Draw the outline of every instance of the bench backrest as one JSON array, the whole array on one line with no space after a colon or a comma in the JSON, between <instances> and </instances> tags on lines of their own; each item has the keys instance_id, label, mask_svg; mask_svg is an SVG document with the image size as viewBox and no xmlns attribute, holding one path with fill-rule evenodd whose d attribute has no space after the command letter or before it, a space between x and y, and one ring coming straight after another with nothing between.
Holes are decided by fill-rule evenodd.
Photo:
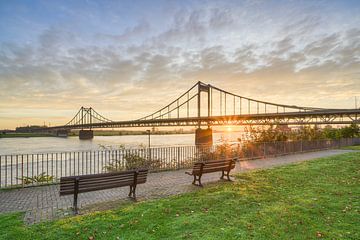
<instances>
[{"instance_id":1,"label":"bench backrest","mask_svg":"<svg viewBox=\"0 0 360 240\"><path fill-rule=\"evenodd\" d=\"M109 173L98 174L86 175L75 176L63 177L60 178L60 195L65 195L74 194L76 179L78 179L78 193L86 192L119 187L145 183L146 182L148 170L146 169L141 169L139 170L133 170L117 172Z\"/></svg>"},{"instance_id":2,"label":"bench backrest","mask_svg":"<svg viewBox=\"0 0 360 240\"><path fill-rule=\"evenodd\" d=\"M193 174L200 174L200 172L203 173L208 173L222 171L228 171L235 168L235 159L222 159L220 160L214 160L203 162L199 162L194 164L193 169Z\"/></svg>"}]
</instances>

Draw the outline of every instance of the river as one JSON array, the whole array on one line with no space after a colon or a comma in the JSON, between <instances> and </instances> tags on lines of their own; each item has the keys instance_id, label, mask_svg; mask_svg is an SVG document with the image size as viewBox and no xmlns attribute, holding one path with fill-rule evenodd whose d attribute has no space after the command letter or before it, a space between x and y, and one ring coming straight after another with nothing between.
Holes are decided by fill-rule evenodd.
<instances>
[{"instance_id":1,"label":"river","mask_svg":"<svg viewBox=\"0 0 360 240\"><path fill-rule=\"evenodd\" d=\"M47 153L55 152L74 151L97 150L102 146L112 146L116 148L120 145L123 145L127 148L135 148L141 145L148 146L148 135L128 135L124 136L96 136L91 140L81 140L77 137L60 138L54 137L44 137L22 138L0 138L0 155L18 154ZM151 135L150 139L152 147L186 145L194 145L195 138L193 134L174 134L170 135ZM214 143L219 143L222 139L226 139L230 141L236 141L240 136L240 132L224 132L222 133L214 133L213 135Z\"/></svg>"}]
</instances>

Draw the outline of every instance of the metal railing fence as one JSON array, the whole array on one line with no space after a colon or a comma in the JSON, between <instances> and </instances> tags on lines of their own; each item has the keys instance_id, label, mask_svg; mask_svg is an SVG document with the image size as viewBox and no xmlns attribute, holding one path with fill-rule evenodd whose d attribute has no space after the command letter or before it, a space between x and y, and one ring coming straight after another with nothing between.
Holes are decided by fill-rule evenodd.
<instances>
[{"instance_id":1,"label":"metal railing fence","mask_svg":"<svg viewBox=\"0 0 360 240\"><path fill-rule=\"evenodd\" d=\"M90 174L102 173L110 171L127 169L137 167L146 167L153 171L173 170L190 168L194 162L217 158L235 157L241 160L246 159L263 158L273 156L305 152L319 150L331 149L360 144L360 138L347 138L349 139L329 140L301 141L271 142L247 142L217 145L211 146L183 146L128 149L89 151L34 154L0 155L0 188L22 187L31 186L47 183L57 183L60 177L66 176Z\"/></svg>"}]
</instances>

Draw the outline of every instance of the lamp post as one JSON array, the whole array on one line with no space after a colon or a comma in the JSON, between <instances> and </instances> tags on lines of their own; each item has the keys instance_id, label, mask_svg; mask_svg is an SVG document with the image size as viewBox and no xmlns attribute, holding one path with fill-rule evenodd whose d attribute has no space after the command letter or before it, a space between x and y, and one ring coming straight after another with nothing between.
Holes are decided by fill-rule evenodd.
<instances>
[{"instance_id":1,"label":"lamp post","mask_svg":"<svg viewBox=\"0 0 360 240\"><path fill-rule=\"evenodd\" d=\"M148 160L152 159L151 158L151 147L150 149L151 145L150 139L151 133L151 131L150 130L146 130L146 131L148 134Z\"/></svg>"},{"instance_id":2,"label":"lamp post","mask_svg":"<svg viewBox=\"0 0 360 240\"><path fill-rule=\"evenodd\" d=\"M146 131L148 134L148 148L150 148L151 144L150 140L151 132L150 130L146 130Z\"/></svg>"}]
</instances>

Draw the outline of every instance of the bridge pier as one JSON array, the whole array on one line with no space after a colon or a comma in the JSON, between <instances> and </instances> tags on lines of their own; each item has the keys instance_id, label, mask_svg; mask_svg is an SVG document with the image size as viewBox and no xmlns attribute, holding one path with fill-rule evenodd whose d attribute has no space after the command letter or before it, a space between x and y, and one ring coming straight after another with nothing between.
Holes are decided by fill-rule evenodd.
<instances>
[{"instance_id":1,"label":"bridge pier","mask_svg":"<svg viewBox=\"0 0 360 240\"><path fill-rule=\"evenodd\" d=\"M93 139L94 136L93 131L94 130L80 130L79 133L79 139L84 140Z\"/></svg>"},{"instance_id":2,"label":"bridge pier","mask_svg":"<svg viewBox=\"0 0 360 240\"><path fill-rule=\"evenodd\" d=\"M68 137L68 130L61 129L56 131L56 136L59 137Z\"/></svg>"},{"instance_id":3,"label":"bridge pier","mask_svg":"<svg viewBox=\"0 0 360 240\"><path fill-rule=\"evenodd\" d=\"M195 145L212 145L213 143L212 129L210 128L205 129L197 128L195 132Z\"/></svg>"}]
</instances>

